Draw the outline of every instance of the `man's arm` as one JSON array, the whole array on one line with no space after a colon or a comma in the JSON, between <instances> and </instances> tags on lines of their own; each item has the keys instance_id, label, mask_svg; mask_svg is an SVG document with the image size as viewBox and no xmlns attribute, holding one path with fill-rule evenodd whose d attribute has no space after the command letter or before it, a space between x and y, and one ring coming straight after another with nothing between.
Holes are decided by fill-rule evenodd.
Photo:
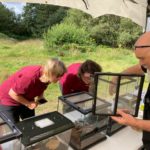
<instances>
[{"instance_id":1,"label":"man's arm","mask_svg":"<svg viewBox=\"0 0 150 150\"><path fill-rule=\"evenodd\" d=\"M124 73L130 73L133 74L131 73L136 74L144 74L144 73L142 69L140 64L137 64L128 68L121 72Z\"/></svg>"},{"instance_id":2,"label":"man's arm","mask_svg":"<svg viewBox=\"0 0 150 150\"><path fill-rule=\"evenodd\" d=\"M31 102L27 100L27 99L22 96L17 94L17 93L12 90L14 89L10 89L8 94L11 96L9 97L11 97L16 101L22 104L23 105L24 105L30 109L33 109L37 107L37 103L33 101Z\"/></svg>"}]
</instances>

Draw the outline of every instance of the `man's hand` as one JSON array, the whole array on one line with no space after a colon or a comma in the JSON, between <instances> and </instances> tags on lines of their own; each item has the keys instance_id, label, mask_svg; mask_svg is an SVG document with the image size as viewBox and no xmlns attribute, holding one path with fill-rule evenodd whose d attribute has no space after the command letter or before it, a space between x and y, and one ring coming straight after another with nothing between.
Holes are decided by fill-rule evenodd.
<instances>
[{"instance_id":1,"label":"man's hand","mask_svg":"<svg viewBox=\"0 0 150 150\"><path fill-rule=\"evenodd\" d=\"M117 114L121 115L116 117L114 116L111 117L112 119L120 124L124 125L128 125L134 127L136 124L136 120L138 119L136 119L131 115L126 112L127 111L121 110L117 110Z\"/></svg>"}]
</instances>

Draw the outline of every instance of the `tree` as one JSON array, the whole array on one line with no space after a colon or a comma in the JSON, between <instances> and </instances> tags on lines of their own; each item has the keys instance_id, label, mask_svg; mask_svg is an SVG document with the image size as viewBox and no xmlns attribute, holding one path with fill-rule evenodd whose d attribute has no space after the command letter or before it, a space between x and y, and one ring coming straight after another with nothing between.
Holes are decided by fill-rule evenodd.
<instances>
[{"instance_id":1,"label":"tree","mask_svg":"<svg viewBox=\"0 0 150 150\"><path fill-rule=\"evenodd\" d=\"M91 37L95 39L96 42L99 46L99 44L111 46L116 47L117 45L118 29L119 29L120 21L120 17L112 15L104 15L106 16L102 16L96 19L99 21L94 25L91 28L91 32L90 30Z\"/></svg>"},{"instance_id":2,"label":"tree","mask_svg":"<svg viewBox=\"0 0 150 150\"><path fill-rule=\"evenodd\" d=\"M61 7L48 5L40 4L28 4L24 7L23 20L23 21L25 25L28 30L28 32L32 34L35 37L41 37L44 32L47 31L48 28L53 26L53 25L61 22L66 14L66 9Z\"/></svg>"},{"instance_id":3,"label":"tree","mask_svg":"<svg viewBox=\"0 0 150 150\"><path fill-rule=\"evenodd\" d=\"M67 12L67 14L63 21L63 22L68 24L72 23L70 24L75 24L76 26L81 27L89 28L93 22L93 18L89 15L79 10L75 9L69 9Z\"/></svg>"},{"instance_id":4,"label":"tree","mask_svg":"<svg viewBox=\"0 0 150 150\"><path fill-rule=\"evenodd\" d=\"M106 45L116 47L126 47L131 48L137 38L141 34L142 30L143 29L129 19L113 15L107 15L101 16L98 18L93 19L90 15L84 13L78 10L72 9L70 9L67 13L67 15L65 19L64 17L64 22L65 22L77 25L80 28L85 27L87 31L90 35L90 37L96 41L97 45Z\"/></svg>"},{"instance_id":5,"label":"tree","mask_svg":"<svg viewBox=\"0 0 150 150\"><path fill-rule=\"evenodd\" d=\"M0 28L0 32L7 34L13 33L12 32L14 26L15 14L12 10L10 10L7 8L1 3L0 4L0 21L1 19Z\"/></svg>"},{"instance_id":6,"label":"tree","mask_svg":"<svg viewBox=\"0 0 150 150\"><path fill-rule=\"evenodd\" d=\"M118 31L118 38L117 43L118 47L125 47L132 48L133 45L137 39L142 33L142 27L139 26L133 22L129 19L125 18L121 18L120 25L120 27Z\"/></svg>"}]
</instances>

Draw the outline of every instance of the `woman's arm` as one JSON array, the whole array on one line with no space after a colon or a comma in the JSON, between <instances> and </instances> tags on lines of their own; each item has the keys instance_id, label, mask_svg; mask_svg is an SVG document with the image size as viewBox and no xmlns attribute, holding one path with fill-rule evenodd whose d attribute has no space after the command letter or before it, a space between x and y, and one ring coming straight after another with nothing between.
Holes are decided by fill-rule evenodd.
<instances>
[{"instance_id":1,"label":"woman's arm","mask_svg":"<svg viewBox=\"0 0 150 150\"><path fill-rule=\"evenodd\" d=\"M9 94L11 98L20 103L23 105L24 105L30 109L32 109L36 108L38 104L36 102L32 101L31 102L27 100L27 99L22 96L17 94L17 93L12 90L14 89L10 89L8 94Z\"/></svg>"}]
</instances>

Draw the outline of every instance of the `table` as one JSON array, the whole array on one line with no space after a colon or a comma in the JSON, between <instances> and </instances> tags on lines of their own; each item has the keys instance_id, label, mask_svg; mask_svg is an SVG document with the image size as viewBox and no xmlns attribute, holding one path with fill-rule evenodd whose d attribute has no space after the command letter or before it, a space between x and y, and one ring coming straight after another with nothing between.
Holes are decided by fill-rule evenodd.
<instances>
[{"instance_id":1,"label":"table","mask_svg":"<svg viewBox=\"0 0 150 150\"><path fill-rule=\"evenodd\" d=\"M106 140L99 143L98 143L90 148L88 149L91 150L138 150L138 149L142 144L142 133L141 131L137 131L135 130L130 127L126 127L116 133L109 137L108 135ZM69 148L69 150L72 150L72 148Z\"/></svg>"}]
</instances>

